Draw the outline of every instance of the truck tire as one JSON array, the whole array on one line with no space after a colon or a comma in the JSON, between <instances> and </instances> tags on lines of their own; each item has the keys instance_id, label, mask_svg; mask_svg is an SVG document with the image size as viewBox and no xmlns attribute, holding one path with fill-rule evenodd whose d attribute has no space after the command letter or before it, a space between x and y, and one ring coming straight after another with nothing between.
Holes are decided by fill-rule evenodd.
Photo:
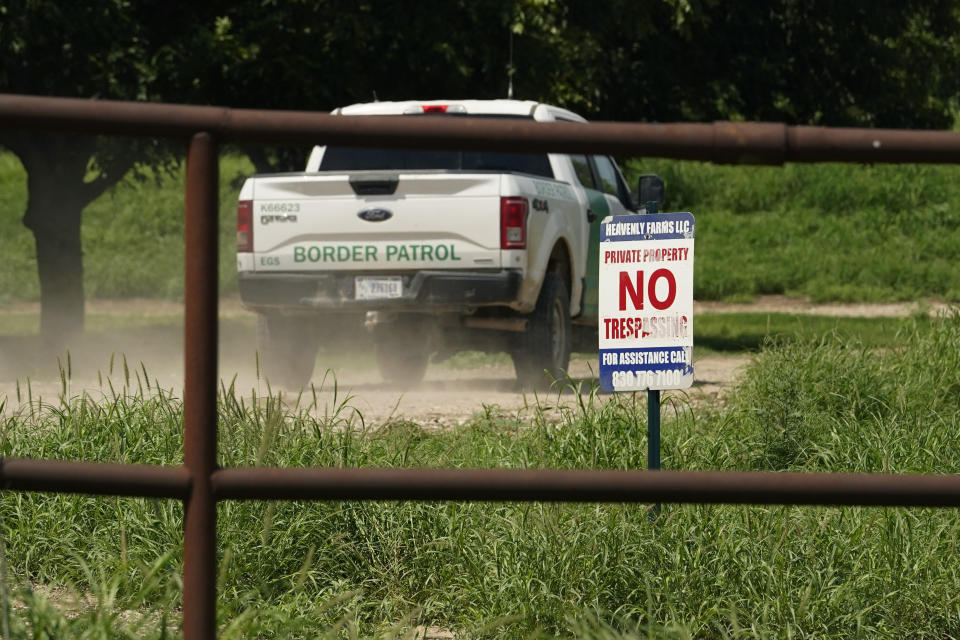
<instances>
[{"instance_id":1,"label":"truck tire","mask_svg":"<svg viewBox=\"0 0 960 640\"><path fill-rule=\"evenodd\" d=\"M259 314L257 326L257 343L261 373L272 386L293 389L303 388L309 383L314 369L319 342L319 332L315 319L307 316L290 316Z\"/></svg>"},{"instance_id":2,"label":"truck tire","mask_svg":"<svg viewBox=\"0 0 960 640\"><path fill-rule=\"evenodd\" d=\"M517 379L523 387L548 388L554 381L565 379L571 351L572 337L569 310L569 295L563 279L554 273L546 273L535 308L529 319L526 332L519 336L511 352Z\"/></svg>"},{"instance_id":3,"label":"truck tire","mask_svg":"<svg viewBox=\"0 0 960 640\"><path fill-rule=\"evenodd\" d=\"M405 388L414 387L423 380L433 348L433 326L424 319L417 316L399 318L390 324L377 326L374 332L375 354L379 372L384 381Z\"/></svg>"}]
</instances>

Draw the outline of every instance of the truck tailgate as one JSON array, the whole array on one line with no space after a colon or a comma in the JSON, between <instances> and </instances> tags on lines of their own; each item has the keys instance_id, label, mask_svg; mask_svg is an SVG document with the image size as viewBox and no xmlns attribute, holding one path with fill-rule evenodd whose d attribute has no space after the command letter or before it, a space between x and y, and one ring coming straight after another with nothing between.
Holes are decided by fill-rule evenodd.
<instances>
[{"instance_id":1,"label":"truck tailgate","mask_svg":"<svg viewBox=\"0 0 960 640\"><path fill-rule=\"evenodd\" d=\"M254 181L252 197L254 266L255 271L398 271L418 269L480 269L501 267L500 234L500 175L449 172L385 173L354 172L350 174L314 174L258 177ZM396 188L388 194L358 195L350 180L355 183L370 184L395 182Z\"/></svg>"}]
</instances>

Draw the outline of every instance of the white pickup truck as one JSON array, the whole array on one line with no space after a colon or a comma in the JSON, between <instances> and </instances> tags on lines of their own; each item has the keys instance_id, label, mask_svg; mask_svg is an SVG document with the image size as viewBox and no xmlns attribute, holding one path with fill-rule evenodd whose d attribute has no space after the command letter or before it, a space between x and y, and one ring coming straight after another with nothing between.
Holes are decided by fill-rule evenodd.
<instances>
[{"instance_id":1,"label":"white pickup truck","mask_svg":"<svg viewBox=\"0 0 960 640\"><path fill-rule=\"evenodd\" d=\"M239 197L237 230L239 293L245 306L259 313L258 348L267 377L284 386L299 386L310 380L320 342L373 341L381 374L388 381L408 387L422 380L428 363L465 349L510 352L520 383L535 386L564 375L572 349L596 349L598 242L601 219L637 210L633 198L615 162L607 156L346 148L316 146L303 173L257 175L246 180ZM332 113L347 116L407 114L411 117L500 117L579 122L585 119L569 111L537 102L505 100L379 102L342 107Z\"/></svg>"}]
</instances>

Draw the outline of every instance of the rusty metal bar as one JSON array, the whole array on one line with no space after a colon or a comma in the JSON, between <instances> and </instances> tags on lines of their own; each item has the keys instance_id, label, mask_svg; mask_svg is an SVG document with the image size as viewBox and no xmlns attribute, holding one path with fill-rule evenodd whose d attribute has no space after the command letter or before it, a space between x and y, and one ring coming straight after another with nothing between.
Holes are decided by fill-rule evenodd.
<instances>
[{"instance_id":1,"label":"rusty metal bar","mask_svg":"<svg viewBox=\"0 0 960 640\"><path fill-rule=\"evenodd\" d=\"M873 506L960 506L960 476L928 475L787 473L753 472L680 472L606 471L403 469L230 468L213 471L211 489L217 500L246 499L287 500L398 500L558 501L720 503ZM43 491L138 497L184 498L191 489L190 473L184 468L21 459L0 459L0 488L6 490Z\"/></svg>"},{"instance_id":2,"label":"rusty metal bar","mask_svg":"<svg viewBox=\"0 0 960 640\"><path fill-rule=\"evenodd\" d=\"M609 153L732 163L763 164L829 161L879 163L909 162L926 163L960 163L960 132L839 128L736 122L658 124L650 123L597 122L586 125L573 123L536 123L521 120L418 117L400 116L340 117L316 112L236 109L218 107L55 98L0 94L0 128L40 129L103 134L188 138L198 131L208 131L225 141L272 144L345 144L357 146L545 152Z\"/></svg>"},{"instance_id":3,"label":"rusty metal bar","mask_svg":"<svg viewBox=\"0 0 960 640\"><path fill-rule=\"evenodd\" d=\"M159 498L185 498L190 490L190 476L185 468L106 463L42 460L15 458L0 458L0 489L9 490Z\"/></svg>"},{"instance_id":4,"label":"rusty metal bar","mask_svg":"<svg viewBox=\"0 0 960 640\"><path fill-rule=\"evenodd\" d=\"M360 146L546 152L614 153L733 163L781 164L785 162L907 162L960 163L960 134L950 132L808 127L769 123L644 124L640 123L533 123L528 121L394 117L348 118L310 112L235 110L225 108L0 95L0 128L190 139L187 165L184 426L185 467L176 469L128 465L0 459L0 489L185 498L183 627L185 640L214 639L216 628L216 500L236 499L576 501L960 507L960 476L852 474L393 469L216 469L218 140L279 144L340 144Z\"/></svg>"},{"instance_id":5,"label":"rusty metal bar","mask_svg":"<svg viewBox=\"0 0 960 640\"><path fill-rule=\"evenodd\" d=\"M191 140L188 152L186 177L185 336L184 423L184 458L192 480L192 489L185 503L183 584L183 627L185 640L207 640L215 637L216 587L216 504L211 485L211 475L216 466L218 285L218 144L209 133L197 133Z\"/></svg>"},{"instance_id":6,"label":"rusty metal bar","mask_svg":"<svg viewBox=\"0 0 960 640\"><path fill-rule=\"evenodd\" d=\"M703 503L813 505L960 507L960 476L926 475L747 472L715 472L550 470L319 468L226 468L213 473L213 488L218 500L240 499L285 500L402 500Z\"/></svg>"},{"instance_id":7,"label":"rusty metal bar","mask_svg":"<svg viewBox=\"0 0 960 640\"><path fill-rule=\"evenodd\" d=\"M230 109L218 107L123 101L110 101L90 99L44 97L0 93L0 128L14 128L112 135L191 139L199 130L221 134L228 128Z\"/></svg>"}]
</instances>

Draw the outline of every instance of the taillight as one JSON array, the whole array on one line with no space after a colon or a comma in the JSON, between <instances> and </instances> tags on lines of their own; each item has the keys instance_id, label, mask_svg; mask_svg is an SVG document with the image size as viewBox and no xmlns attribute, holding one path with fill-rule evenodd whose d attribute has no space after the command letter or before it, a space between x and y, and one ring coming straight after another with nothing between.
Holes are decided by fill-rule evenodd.
<instances>
[{"instance_id":1,"label":"taillight","mask_svg":"<svg viewBox=\"0 0 960 640\"><path fill-rule=\"evenodd\" d=\"M253 231L252 222L253 202L248 200L244 201L242 200L238 202L237 215L237 252L253 252Z\"/></svg>"},{"instance_id":2,"label":"taillight","mask_svg":"<svg viewBox=\"0 0 960 640\"><path fill-rule=\"evenodd\" d=\"M449 105L423 105L422 108L423 113L428 114L442 113L446 113Z\"/></svg>"},{"instance_id":3,"label":"taillight","mask_svg":"<svg viewBox=\"0 0 960 640\"><path fill-rule=\"evenodd\" d=\"M501 249L524 249L526 245L526 223L528 211L528 202L525 198L515 197L501 197Z\"/></svg>"}]
</instances>

